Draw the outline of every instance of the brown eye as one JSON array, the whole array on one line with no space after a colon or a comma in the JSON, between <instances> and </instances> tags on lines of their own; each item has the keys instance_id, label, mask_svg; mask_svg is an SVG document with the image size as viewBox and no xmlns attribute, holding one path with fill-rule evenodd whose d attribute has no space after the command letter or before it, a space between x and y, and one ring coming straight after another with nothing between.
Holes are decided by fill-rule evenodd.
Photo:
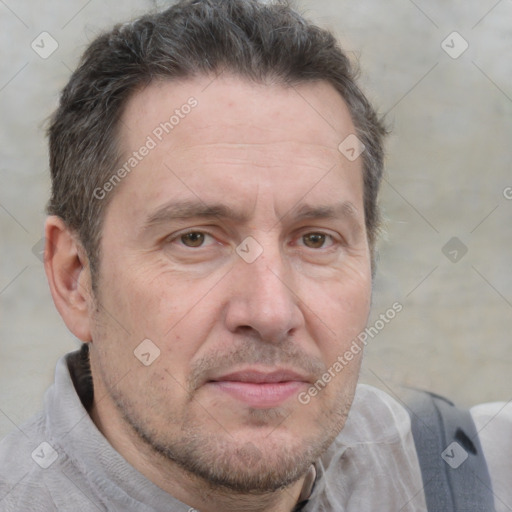
<instances>
[{"instance_id":1,"label":"brown eye","mask_svg":"<svg viewBox=\"0 0 512 512\"><path fill-rule=\"evenodd\" d=\"M325 243L326 239L326 235L321 233L310 233L303 236L303 241L306 246L310 248L319 249L317 248L322 248Z\"/></svg>"},{"instance_id":2,"label":"brown eye","mask_svg":"<svg viewBox=\"0 0 512 512\"><path fill-rule=\"evenodd\" d=\"M205 234L200 232L192 232L181 235L180 239L183 244L189 247L200 247L204 242L205 238Z\"/></svg>"}]
</instances>

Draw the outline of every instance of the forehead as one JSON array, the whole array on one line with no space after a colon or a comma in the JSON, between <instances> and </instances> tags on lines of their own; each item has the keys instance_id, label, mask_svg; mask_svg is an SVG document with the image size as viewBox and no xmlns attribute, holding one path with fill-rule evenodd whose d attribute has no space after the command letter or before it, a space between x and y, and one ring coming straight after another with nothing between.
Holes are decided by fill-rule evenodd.
<instances>
[{"instance_id":1,"label":"forehead","mask_svg":"<svg viewBox=\"0 0 512 512\"><path fill-rule=\"evenodd\" d=\"M180 137L180 145L215 142L242 144L247 143L264 143L288 140L298 142L313 143L337 151L338 146L345 137L355 131L346 103L333 86L324 81L319 81L289 86L278 84L259 84L237 76L223 74L217 77L202 76L180 81L157 81L138 91L128 101L121 120L120 133L123 148L130 149L137 146L142 136L151 135L161 144L172 145L172 140ZM222 125L222 130L211 129Z\"/></svg>"},{"instance_id":2,"label":"forehead","mask_svg":"<svg viewBox=\"0 0 512 512\"><path fill-rule=\"evenodd\" d=\"M280 190L286 192L294 202L308 189L310 196L332 196L333 201L347 182L362 202L362 184L361 158L351 161L343 156L338 147L343 140L355 131L347 106L339 93L328 82L313 82L290 86L254 83L235 76L223 75L217 77L198 77L181 81L162 81L153 83L134 94L128 103L121 119L119 143L123 162L131 161L134 165L127 174L117 193L125 196L124 204L140 214L183 194L204 200L230 200L241 204L257 190L278 196ZM321 180L323 186L316 185Z\"/></svg>"}]
</instances>

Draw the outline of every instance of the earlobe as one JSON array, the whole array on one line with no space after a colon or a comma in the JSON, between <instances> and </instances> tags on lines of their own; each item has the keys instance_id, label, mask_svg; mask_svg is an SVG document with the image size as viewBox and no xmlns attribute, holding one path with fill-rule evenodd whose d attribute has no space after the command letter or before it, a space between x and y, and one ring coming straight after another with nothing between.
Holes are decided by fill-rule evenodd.
<instances>
[{"instance_id":1,"label":"earlobe","mask_svg":"<svg viewBox=\"0 0 512 512\"><path fill-rule=\"evenodd\" d=\"M45 270L54 302L56 307L68 328L76 337L83 341L91 341L90 315L94 308L89 265L85 252L75 233L57 216L48 216L45 225L45 254L44 258Z\"/></svg>"}]
</instances>

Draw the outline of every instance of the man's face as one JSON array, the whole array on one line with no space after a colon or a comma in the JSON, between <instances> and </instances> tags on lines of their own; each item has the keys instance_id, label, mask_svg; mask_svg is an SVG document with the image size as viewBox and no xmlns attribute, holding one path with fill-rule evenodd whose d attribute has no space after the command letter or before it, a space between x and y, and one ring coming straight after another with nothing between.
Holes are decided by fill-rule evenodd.
<instances>
[{"instance_id":1,"label":"man's face","mask_svg":"<svg viewBox=\"0 0 512 512\"><path fill-rule=\"evenodd\" d=\"M370 257L364 219L361 157L351 163L337 147L354 129L347 108L338 93L327 83L303 84L293 88L253 84L232 76L149 85L130 100L122 118L120 137L123 163L151 137L156 144L117 186L104 220L97 300L102 305L93 317L91 358L97 398L103 390L102 410L123 419L135 444L143 441L181 467L216 484L236 490L272 490L298 479L325 449L342 428L353 397L361 356L357 356L305 405L298 399L342 356L367 322L371 289ZM154 131L192 96L198 101L196 107L182 109L180 119L169 133ZM133 353L146 338L143 360L148 364L159 348L159 356L147 367Z\"/></svg>"}]
</instances>

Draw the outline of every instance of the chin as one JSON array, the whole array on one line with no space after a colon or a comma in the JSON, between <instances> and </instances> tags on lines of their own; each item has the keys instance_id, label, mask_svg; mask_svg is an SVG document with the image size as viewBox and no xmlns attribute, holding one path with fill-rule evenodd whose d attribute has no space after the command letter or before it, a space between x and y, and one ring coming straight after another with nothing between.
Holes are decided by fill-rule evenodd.
<instances>
[{"instance_id":1,"label":"chin","mask_svg":"<svg viewBox=\"0 0 512 512\"><path fill-rule=\"evenodd\" d=\"M203 443L200 451L189 446L188 456L187 460L181 459L182 468L205 481L210 488L243 494L262 494L274 492L289 486L301 478L307 471L312 462L323 452L323 446L313 445L309 442L285 441L279 434L273 440L271 435L256 438L252 441L222 440L211 439L207 447Z\"/></svg>"},{"instance_id":2,"label":"chin","mask_svg":"<svg viewBox=\"0 0 512 512\"><path fill-rule=\"evenodd\" d=\"M182 429L180 437L166 440L146 437L146 441L153 449L170 462L176 464L192 476L198 478L212 489L243 494L264 494L288 487L305 475L311 464L325 452L343 426L346 415L332 415L321 418L321 422L296 422L286 425L286 421L277 426L272 422L273 426L266 425L258 427L251 423L237 429L233 426L226 428L216 424L216 429L214 433L204 425L197 427L187 426ZM257 415L262 422L264 412L268 416L272 411L258 410Z\"/></svg>"}]
</instances>

